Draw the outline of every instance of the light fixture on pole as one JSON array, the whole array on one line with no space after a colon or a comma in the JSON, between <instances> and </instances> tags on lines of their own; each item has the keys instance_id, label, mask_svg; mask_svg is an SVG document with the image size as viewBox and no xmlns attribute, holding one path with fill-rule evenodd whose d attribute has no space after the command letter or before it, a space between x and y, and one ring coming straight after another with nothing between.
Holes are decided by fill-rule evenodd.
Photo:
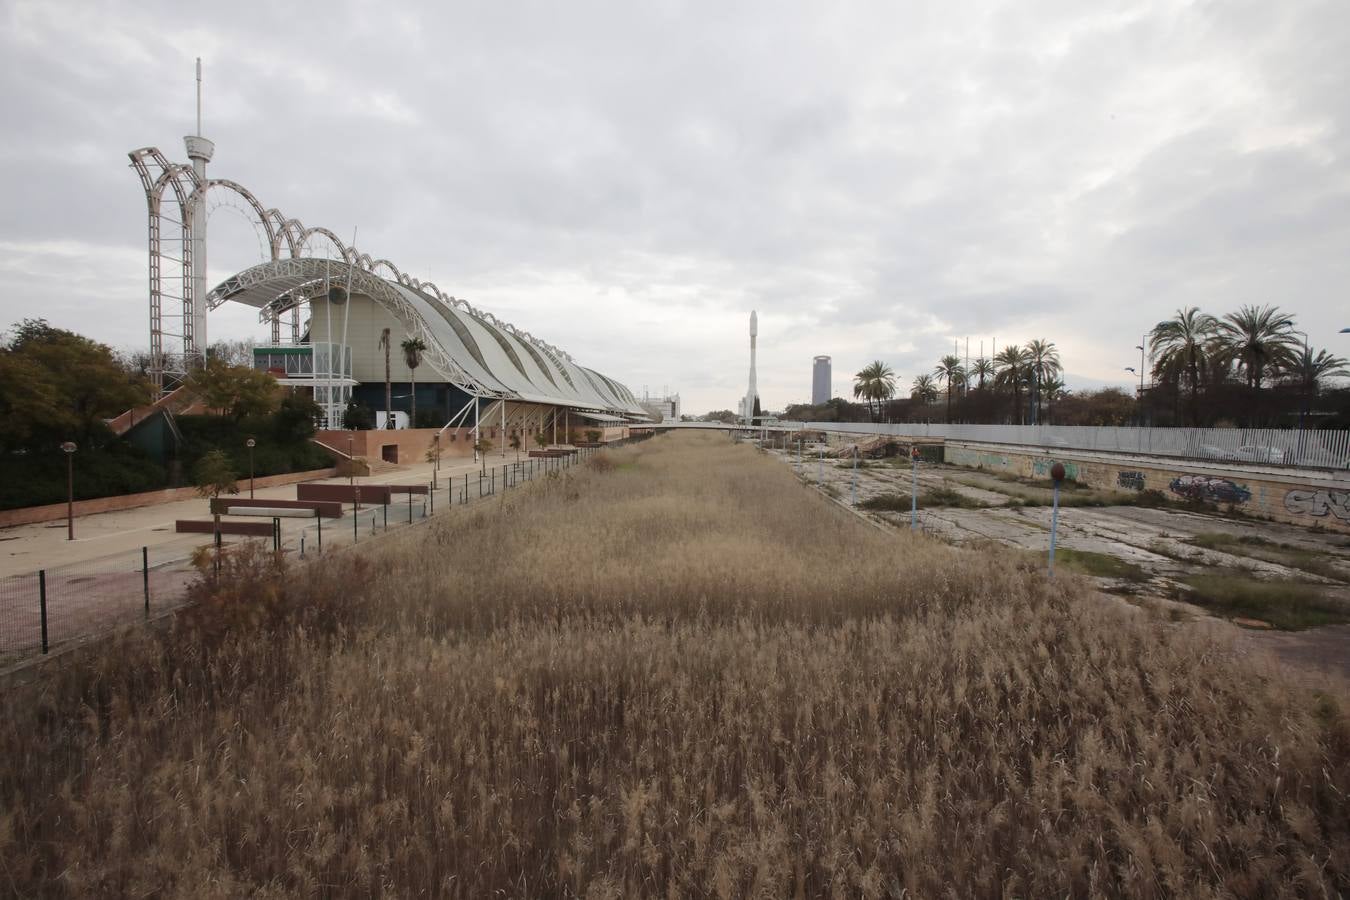
<instances>
[{"instance_id":1,"label":"light fixture on pole","mask_svg":"<svg viewBox=\"0 0 1350 900\"><path fill-rule=\"evenodd\" d=\"M257 441L251 437L246 440L246 446L249 452L250 484L250 499L254 499L254 456L253 451Z\"/></svg>"},{"instance_id":2,"label":"light fixture on pole","mask_svg":"<svg viewBox=\"0 0 1350 900\"><path fill-rule=\"evenodd\" d=\"M68 467L68 501L67 508L68 530L68 540L74 541L73 524L73 456L77 449L77 444L71 440L61 443L60 448L67 455Z\"/></svg>"}]
</instances>

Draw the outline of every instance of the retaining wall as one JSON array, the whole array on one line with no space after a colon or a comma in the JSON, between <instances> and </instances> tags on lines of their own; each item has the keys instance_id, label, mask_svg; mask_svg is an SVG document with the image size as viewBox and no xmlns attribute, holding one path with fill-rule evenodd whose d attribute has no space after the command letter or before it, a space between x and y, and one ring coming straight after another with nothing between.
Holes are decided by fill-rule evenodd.
<instances>
[{"instance_id":1,"label":"retaining wall","mask_svg":"<svg viewBox=\"0 0 1350 900\"><path fill-rule=\"evenodd\" d=\"M943 456L947 463L1031 478L1049 478L1050 467L1057 461L1064 464L1067 478L1093 488L1123 491L1156 490L1172 500L1201 500L1250 515L1305 526L1315 526L1350 533L1350 481L1344 473L1250 467L1229 463L1209 464L1158 457L1065 450L1052 453L1048 450L947 440Z\"/></svg>"}]
</instances>

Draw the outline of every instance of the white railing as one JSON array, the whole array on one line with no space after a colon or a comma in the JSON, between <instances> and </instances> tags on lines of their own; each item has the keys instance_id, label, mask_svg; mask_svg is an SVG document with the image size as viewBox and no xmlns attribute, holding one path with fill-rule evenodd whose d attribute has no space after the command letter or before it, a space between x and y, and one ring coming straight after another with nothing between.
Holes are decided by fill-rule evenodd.
<instances>
[{"instance_id":1,"label":"white railing","mask_svg":"<svg viewBox=\"0 0 1350 900\"><path fill-rule=\"evenodd\" d=\"M1350 430L1214 428L1161 428L1031 425L825 423L779 423L773 430L802 428L856 434L881 434L918 438L927 437L1043 448L1135 453L1194 459L1212 459L1255 464L1340 469L1350 468Z\"/></svg>"}]
</instances>

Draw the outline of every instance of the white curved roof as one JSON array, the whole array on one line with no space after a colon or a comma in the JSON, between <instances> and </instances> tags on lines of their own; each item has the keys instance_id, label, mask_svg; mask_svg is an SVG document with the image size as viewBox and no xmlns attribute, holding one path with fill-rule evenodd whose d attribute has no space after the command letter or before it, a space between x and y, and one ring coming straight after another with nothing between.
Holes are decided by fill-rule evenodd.
<instances>
[{"instance_id":1,"label":"white curved roof","mask_svg":"<svg viewBox=\"0 0 1350 900\"><path fill-rule=\"evenodd\" d=\"M626 387L594 371L581 367L553 348L519 335L509 327L448 303L413 286L382 278L359 267L333 260L294 258L263 263L232 276L207 294L211 309L227 301L240 302L261 309L264 319L298 302L298 295L322 292L324 284L351 285L352 294L365 294L387 310L405 326L409 335L421 337L428 347L424 361L451 383L471 394L591 410L643 416L644 412Z\"/></svg>"}]
</instances>

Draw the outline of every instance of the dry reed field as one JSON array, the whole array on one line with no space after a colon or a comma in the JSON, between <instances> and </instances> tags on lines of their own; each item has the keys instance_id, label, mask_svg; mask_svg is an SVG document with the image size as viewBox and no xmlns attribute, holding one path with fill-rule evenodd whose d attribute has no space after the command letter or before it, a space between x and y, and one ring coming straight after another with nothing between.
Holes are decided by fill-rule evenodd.
<instances>
[{"instance_id":1,"label":"dry reed field","mask_svg":"<svg viewBox=\"0 0 1350 900\"><path fill-rule=\"evenodd\" d=\"M231 561L235 587L202 602L164 629L140 632L23 688L6 688L0 725L0 887L19 896L623 897L1330 896L1350 891L1350 702L1343 693L1307 691L1233 657L1222 643L1121 611L1073 577L1050 581L1022 556L954 547L865 525L750 448L708 435L675 435L601 455L590 465L345 554L275 573L266 558Z\"/></svg>"}]
</instances>

